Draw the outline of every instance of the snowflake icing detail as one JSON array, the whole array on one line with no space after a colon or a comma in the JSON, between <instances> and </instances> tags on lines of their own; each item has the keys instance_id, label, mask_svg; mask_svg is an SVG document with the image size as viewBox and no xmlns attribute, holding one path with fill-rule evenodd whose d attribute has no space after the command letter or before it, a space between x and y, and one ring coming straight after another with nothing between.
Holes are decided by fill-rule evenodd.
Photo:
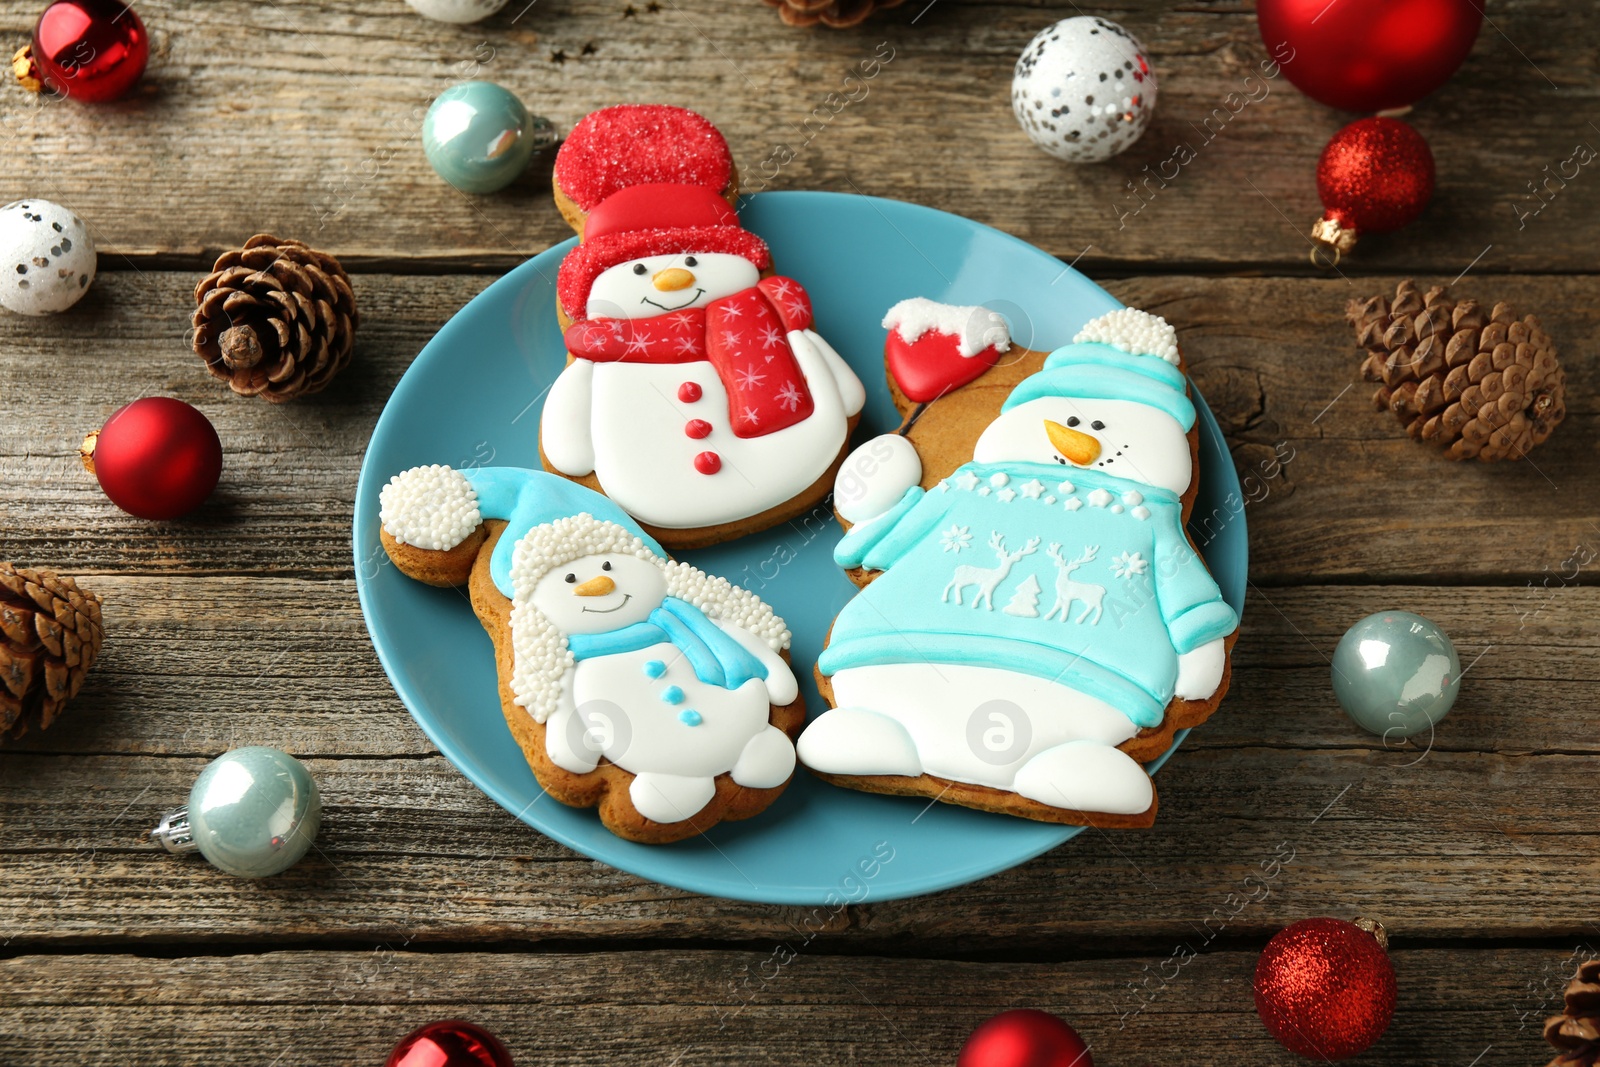
<instances>
[{"instance_id":1,"label":"snowflake icing detail","mask_svg":"<svg viewBox=\"0 0 1600 1067\"><path fill-rule=\"evenodd\" d=\"M643 333L637 333L627 341L625 350L629 354L647 352L653 339L650 335Z\"/></svg>"},{"instance_id":2,"label":"snowflake icing detail","mask_svg":"<svg viewBox=\"0 0 1600 1067\"><path fill-rule=\"evenodd\" d=\"M738 348L742 334L732 330L725 330L721 333L724 344L730 348Z\"/></svg>"},{"instance_id":3,"label":"snowflake icing detail","mask_svg":"<svg viewBox=\"0 0 1600 1067\"><path fill-rule=\"evenodd\" d=\"M783 340L783 333L778 328L771 326L766 326L762 332L762 339L764 348L774 348L779 346Z\"/></svg>"},{"instance_id":4,"label":"snowflake icing detail","mask_svg":"<svg viewBox=\"0 0 1600 1067\"><path fill-rule=\"evenodd\" d=\"M696 316L688 312L680 312L671 316L670 320L673 326L681 330L688 330L693 328L696 323Z\"/></svg>"},{"instance_id":5,"label":"snowflake icing detail","mask_svg":"<svg viewBox=\"0 0 1600 1067\"><path fill-rule=\"evenodd\" d=\"M943 551L957 553L971 546L972 537L969 526L952 525L949 529L943 532L940 542Z\"/></svg>"},{"instance_id":6,"label":"snowflake icing detail","mask_svg":"<svg viewBox=\"0 0 1600 1067\"><path fill-rule=\"evenodd\" d=\"M791 283L784 279L775 279L771 286L774 295L780 300L787 297L792 291Z\"/></svg>"},{"instance_id":7,"label":"snowflake icing detail","mask_svg":"<svg viewBox=\"0 0 1600 1067\"><path fill-rule=\"evenodd\" d=\"M693 355L698 353L698 347L695 340L689 336L677 339L676 346L680 353L688 355Z\"/></svg>"},{"instance_id":8,"label":"snowflake icing detail","mask_svg":"<svg viewBox=\"0 0 1600 1067\"><path fill-rule=\"evenodd\" d=\"M725 317L732 319L736 319L742 317L745 309L742 305L735 303L729 303L724 305L722 311Z\"/></svg>"},{"instance_id":9,"label":"snowflake icing detail","mask_svg":"<svg viewBox=\"0 0 1600 1067\"><path fill-rule=\"evenodd\" d=\"M1118 578L1129 578L1144 574L1148 568L1148 562L1143 558L1141 553L1136 552L1130 553L1125 551L1111 560L1111 569L1114 576Z\"/></svg>"},{"instance_id":10,"label":"snowflake icing detail","mask_svg":"<svg viewBox=\"0 0 1600 1067\"><path fill-rule=\"evenodd\" d=\"M737 382L741 388L750 389L759 385L764 381L765 375L757 373L750 369L741 369L735 371Z\"/></svg>"},{"instance_id":11,"label":"snowflake icing detail","mask_svg":"<svg viewBox=\"0 0 1600 1067\"><path fill-rule=\"evenodd\" d=\"M760 419L759 412L753 407L747 406L744 410L741 417L745 422L751 426L759 425Z\"/></svg>"},{"instance_id":12,"label":"snowflake icing detail","mask_svg":"<svg viewBox=\"0 0 1600 1067\"><path fill-rule=\"evenodd\" d=\"M776 393L776 398L783 409L789 411L796 411L804 398L793 381L789 381Z\"/></svg>"}]
</instances>

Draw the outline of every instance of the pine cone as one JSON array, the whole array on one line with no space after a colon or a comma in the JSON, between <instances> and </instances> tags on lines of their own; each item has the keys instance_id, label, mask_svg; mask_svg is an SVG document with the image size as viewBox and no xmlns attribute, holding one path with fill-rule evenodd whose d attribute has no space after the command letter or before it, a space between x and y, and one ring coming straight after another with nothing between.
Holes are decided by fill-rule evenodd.
<instances>
[{"instance_id":1,"label":"pine cone","mask_svg":"<svg viewBox=\"0 0 1600 1067\"><path fill-rule=\"evenodd\" d=\"M240 250L223 253L210 274L196 286L193 346L214 376L224 380L240 395L259 396L276 403L319 392L348 364L359 319L349 278L337 259L296 241L260 234L250 238Z\"/></svg>"},{"instance_id":2,"label":"pine cone","mask_svg":"<svg viewBox=\"0 0 1600 1067\"><path fill-rule=\"evenodd\" d=\"M0 738L20 738L33 724L42 730L49 727L69 700L76 695L102 647L103 631L100 597L80 589L74 580L43 571L24 569L0 561Z\"/></svg>"},{"instance_id":3,"label":"pine cone","mask_svg":"<svg viewBox=\"0 0 1600 1067\"><path fill-rule=\"evenodd\" d=\"M1600 960L1590 960L1581 964L1565 993L1564 1014L1547 1019L1544 1028L1544 1037L1560 1053L1547 1067L1596 1067L1600 1062Z\"/></svg>"},{"instance_id":4,"label":"pine cone","mask_svg":"<svg viewBox=\"0 0 1600 1067\"><path fill-rule=\"evenodd\" d=\"M768 5L777 8L782 21L791 26L809 27L821 23L832 28L847 28L860 24L877 9L897 7L904 0L764 0Z\"/></svg>"},{"instance_id":5,"label":"pine cone","mask_svg":"<svg viewBox=\"0 0 1600 1067\"><path fill-rule=\"evenodd\" d=\"M1445 288L1436 286L1423 296L1410 278L1400 283L1392 302L1381 295L1348 304L1346 315L1357 331L1357 342L1369 352L1361 368L1364 379L1381 383L1373 397L1376 406L1394 411L1412 437L1438 444L1452 458L1490 461L1521 458L1546 439L1565 416L1565 375L1553 343L1532 315L1520 318L1502 301L1486 312L1475 300L1451 301Z\"/></svg>"}]
</instances>

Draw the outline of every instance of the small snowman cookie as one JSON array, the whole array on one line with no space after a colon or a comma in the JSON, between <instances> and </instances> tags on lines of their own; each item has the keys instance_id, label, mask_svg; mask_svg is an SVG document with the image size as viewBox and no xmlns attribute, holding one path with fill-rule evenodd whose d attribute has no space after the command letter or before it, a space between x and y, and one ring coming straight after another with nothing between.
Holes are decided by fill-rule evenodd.
<instances>
[{"instance_id":1,"label":"small snowman cookie","mask_svg":"<svg viewBox=\"0 0 1600 1067\"><path fill-rule=\"evenodd\" d=\"M835 493L836 510L849 527L834 556L862 588L835 619L817 669L820 688L834 708L810 723L797 745L801 762L830 782L867 791L911 795L1043 821L1125 827L1150 825L1158 804L1144 764L1168 749L1174 733L1209 718L1227 689L1229 654L1239 621L1189 540L1184 525L1198 485L1196 418L1172 327L1160 318L1132 308L1113 311L1086 324L1070 344L1048 354L1016 348L986 310L908 301L889 312L887 364L908 429L867 442L845 462Z\"/></svg>"},{"instance_id":2,"label":"small snowman cookie","mask_svg":"<svg viewBox=\"0 0 1600 1067\"><path fill-rule=\"evenodd\" d=\"M77 303L95 277L97 263L96 246L82 220L66 208L44 199L19 200L0 208L0 304L13 312L34 316L62 312Z\"/></svg>"},{"instance_id":3,"label":"small snowman cookie","mask_svg":"<svg viewBox=\"0 0 1600 1067\"><path fill-rule=\"evenodd\" d=\"M866 397L860 380L816 329L810 299L800 282L773 274L770 252L761 238L743 228L733 205L738 181L727 143L707 119L679 107L625 105L594 112L578 123L555 158L556 203L582 239L563 261L556 286L569 363L545 399L539 432L544 467L606 494L668 548L697 548L785 522L825 497Z\"/></svg>"},{"instance_id":4,"label":"small snowman cookie","mask_svg":"<svg viewBox=\"0 0 1600 1067\"><path fill-rule=\"evenodd\" d=\"M789 782L796 762L793 744L806 714L786 655L791 639L783 620L754 594L667 556L656 542L609 500L552 474L511 468L453 469L435 464L397 474L381 492L381 543L403 574L437 586L468 584L474 609L495 644L503 713L543 789L573 807L596 807L605 826L620 837L644 843L670 843L704 831L721 821L751 817L767 807Z\"/></svg>"}]
</instances>

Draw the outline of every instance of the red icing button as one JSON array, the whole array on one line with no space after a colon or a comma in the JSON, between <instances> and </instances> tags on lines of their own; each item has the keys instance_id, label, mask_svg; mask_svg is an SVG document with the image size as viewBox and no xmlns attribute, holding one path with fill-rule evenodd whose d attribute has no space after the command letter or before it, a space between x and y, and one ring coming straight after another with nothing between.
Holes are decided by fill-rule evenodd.
<instances>
[{"instance_id":1,"label":"red icing button","mask_svg":"<svg viewBox=\"0 0 1600 1067\"><path fill-rule=\"evenodd\" d=\"M715 474L721 469L722 463L720 456L714 451L705 451L697 455L694 460L694 465L698 472L708 475Z\"/></svg>"},{"instance_id":2,"label":"red icing button","mask_svg":"<svg viewBox=\"0 0 1600 1067\"><path fill-rule=\"evenodd\" d=\"M712 425L703 420L695 419L689 421L684 428L687 436L693 439L701 439L706 437L712 432Z\"/></svg>"},{"instance_id":3,"label":"red icing button","mask_svg":"<svg viewBox=\"0 0 1600 1067\"><path fill-rule=\"evenodd\" d=\"M680 401L688 403L697 401L702 398L703 392L701 386L695 382L689 381L681 384L678 391L678 397Z\"/></svg>"}]
</instances>

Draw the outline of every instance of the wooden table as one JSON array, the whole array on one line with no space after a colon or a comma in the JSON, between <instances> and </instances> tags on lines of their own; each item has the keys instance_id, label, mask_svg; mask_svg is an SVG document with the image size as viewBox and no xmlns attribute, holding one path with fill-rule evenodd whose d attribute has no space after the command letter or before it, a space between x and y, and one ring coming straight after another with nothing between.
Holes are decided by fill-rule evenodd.
<instances>
[{"instance_id":1,"label":"wooden table","mask_svg":"<svg viewBox=\"0 0 1600 1067\"><path fill-rule=\"evenodd\" d=\"M8 199L40 195L68 204L93 225L103 272L76 310L48 320L0 319L0 556L73 574L105 595L109 642L84 692L56 728L0 750L0 1064L377 1065L400 1034L430 1018L467 1015L502 1034L522 1064L948 1064L974 1024L1006 1006L1040 1006L1070 1018L1104 1064L1290 1064L1254 1017L1248 984L1259 948L1282 925L1307 915L1376 916L1389 925L1401 993L1393 1028L1363 1064L1544 1064L1539 1031L1575 961L1600 945L1594 685L1600 681L1600 594L1573 551L1600 551L1598 182L1589 168L1536 202L1529 188L1582 144L1597 145L1596 28L1581 3L1499 0L1464 70L1411 116L1439 159L1439 190L1424 220L1393 237L1369 237L1335 275L1306 264L1316 154L1347 117L1309 101L1281 80L1205 139L1197 130L1266 56L1245 0L1093 6L1144 38L1162 79L1155 124L1133 150L1101 166L1058 165L1031 147L1009 116L1010 67L1037 29L1078 9L1070 3L914 0L849 32L787 30L758 0L520 0L476 27L429 23L396 0L140 2L155 45L149 74L132 100L94 108L1 92ZM386 397L429 335L499 274L568 234L549 201L548 156L505 194L468 198L435 179L419 148L420 117L434 93L474 75L505 83L564 129L593 108L625 100L679 102L715 118L749 174L788 145L771 187L851 191L918 201L995 225L1075 263L1122 299L1170 318L1246 480L1253 578L1228 701L1161 774L1162 815L1149 832L1091 833L1016 870L930 898L816 910L707 900L630 877L557 846L492 804L436 753L403 709L373 655L355 597L349 524L359 460ZM1408 276L1539 313L1570 369L1570 419L1528 462L1452 465L1370 409L1343 308ZM265 229L334 250L353 271L364 318L355 364L323 395L282 407L231 397L186 348L191 288L219 251ZM249 883L159 852L142 836L211 757L242 744L282 745L309 762L329 805L318 854L277 879ZM1328 656L1350 622L1390 605L1436 618L1471 665L1456 709L1427 748L1386 746L1349 723L1330 695ZM152 525L118 513L77 465L78 439L128 399L158 392L194 403L216 423L228 452L222 488L193 520ZM1128 191L1183 141L1196 157L1151 195ZM3 0L0 24L20 43L43 1ZM845 75L885 47L894 57L844 107Z\"/></svg>"}]
</instances>

